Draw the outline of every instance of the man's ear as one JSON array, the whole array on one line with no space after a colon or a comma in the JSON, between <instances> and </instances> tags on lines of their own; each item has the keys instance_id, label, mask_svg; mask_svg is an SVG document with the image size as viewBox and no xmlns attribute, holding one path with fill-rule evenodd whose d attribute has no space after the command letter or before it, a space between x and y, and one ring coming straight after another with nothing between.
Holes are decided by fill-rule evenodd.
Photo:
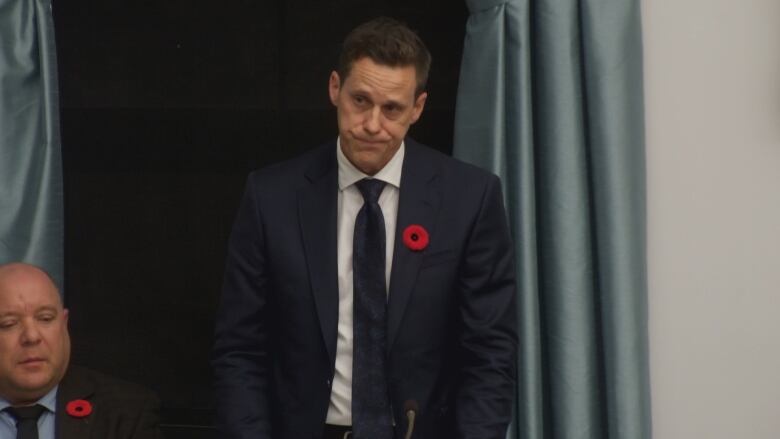
<instances>
[{"instance_id":1,"label":"man's ear","mask_svg":"<svg viewBox=\"0 0 780 439\"><path fill-rule=\"evenodd\" d=\"M422 92L415 100L412 113L411 124L414 124L420 117L423 111L427 97L427 92Z\"/></svg>"},{"instance_id":2,"label":"man's ear","mask_svg":"<svg viewBox=\"0 0 780 439\"><path fill-rule=\"evenodd\" d=\"M331 102L334 106L338 106L338 96L340 91L341 81L340 77L336 71L332 71L329 80L329 85L328 89L329 91L329 95Z\"/></svg>"},{"instance_id":3,"label":"man's ear","mask_svg":"<svg viewBox=\"0 0 780 439\"><path fill-rule=\"evenodd\" d=\"M66 308L64 308L63 311L63 318L66 325L68 324L69 310Z\"/></svg>"}]
</instances>

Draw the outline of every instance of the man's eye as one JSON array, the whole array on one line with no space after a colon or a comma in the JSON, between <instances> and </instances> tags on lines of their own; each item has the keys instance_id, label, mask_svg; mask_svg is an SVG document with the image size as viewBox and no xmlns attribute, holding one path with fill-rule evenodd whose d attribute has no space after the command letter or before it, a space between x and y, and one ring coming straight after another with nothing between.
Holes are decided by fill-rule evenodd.
<instances>
[{"instance_id":1,"label":"man's eye","mask_svg":"<svg viewBox=\"0 0 780 439\"><path fill-rule=\"evenodd\" d=\"M16 321L14 320L3 320L5 321L0 321L0 329L9 329L13 327L16 323Z\"/></svg>"},{"instance_id":2,"label":"man's eye","mask_svg":"<svg viewBox=\"0 0 780 439\"><path fill-rule=\"evenodd\" d=\"M366 99L362 96L355 96L354 98L354 102L359 105L365 104L366 103Z\"/></svg>"},{"instance_id":3,"label":"man's eye","mask_svg":"<svg viewBox=\"0 0 780 439\"><path fill-rule=\"evenodd\" d=\"M396 105L389 105L384 108L384 112L387 118L391 119L393 120L398 118L401 114L401 107L400 107Z\"/></svg>"},{"instance_id":4,"label":"man's eye","mask_svg":"<svg viewBox=\"0 0 780 439\"><path fill-rule=\"evenodd\" d=\"M50 322L54 320L55 320L56 316L51 314L45 314L38 317L39 320L45 322Z\"/></svg>"}]
</instances>

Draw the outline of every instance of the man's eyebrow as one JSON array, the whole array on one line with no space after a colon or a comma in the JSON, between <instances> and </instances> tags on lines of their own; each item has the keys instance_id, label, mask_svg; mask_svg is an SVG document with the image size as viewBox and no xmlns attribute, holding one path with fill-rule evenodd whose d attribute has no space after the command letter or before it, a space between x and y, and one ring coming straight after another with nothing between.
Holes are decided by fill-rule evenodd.
<instances>
[{"instance_id":1,"label":"man's eyebrow","mask_svg":"<svg viewBox=\"0 0 780 439\"><path fill-rule=\"evenodd\" d=\"M10 311L5 311L7 312L0 312L0 318L8 317L13 316L17 316L18 314L18 313Z\"/></svg>"},{"instance_id":2,"label":"man's eyebrow","mask_svg":"<svg viewBox=\"0 0 780 439\"><path fill-rule=\"evenodd\" d=\"M36 310L36 312L47 311L59 312L59 308L53 305L45 305L40 307Z\"/></svg>"},{"instance_id":3,"label":"man's eyebrow","mask_svg":"<svg viewBox=\"0 0 780 439\"><path fill-rule=\"evenodd\" d=\"M405 108L406 105L404 103L392 99L385 101L383 105L386 106L395 106L401 108Z\"/></svg>"},{"instance_id":4,"label":"man's eyebrow","mask_svg":"<svg viewBox=\"0 0 780 439\"><path fill-rule=\"evenodd\" d=\"M370 92L366 90L362 89L355 89L351 91L348 93L352 96L362 96L367 98L370 96Z\"/></svg>"}]
</instances>

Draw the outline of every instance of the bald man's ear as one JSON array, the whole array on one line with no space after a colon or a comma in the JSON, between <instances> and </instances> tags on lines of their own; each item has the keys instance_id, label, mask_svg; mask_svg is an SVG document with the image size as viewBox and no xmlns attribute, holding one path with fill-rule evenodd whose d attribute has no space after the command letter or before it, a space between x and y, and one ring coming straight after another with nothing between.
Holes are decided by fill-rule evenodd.
<instances>
[{"instance_id":1,"label":"bald man's ear","mask_svg":"<svg viewBox=\"0 0 780 439\"><path fill-rule=\"evenodd\" d=\"M64 308L63 311L63 318L66 325L68 324L69 316L69 310L66 308Z\"/></svg>"}]
</instances>

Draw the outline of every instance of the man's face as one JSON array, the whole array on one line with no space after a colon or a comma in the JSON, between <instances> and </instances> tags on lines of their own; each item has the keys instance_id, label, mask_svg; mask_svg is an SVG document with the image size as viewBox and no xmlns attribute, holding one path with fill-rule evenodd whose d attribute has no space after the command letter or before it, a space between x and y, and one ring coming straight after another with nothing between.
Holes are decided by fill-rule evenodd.
<instances>
[{"instance_id":1,"label":"man's face","mask_svg":"<svg viewBox=\"0 0 780 439\"><path fill-rule=\"evenodd\" d=\"M56 287L43 272L28 266L17 266L13 268L0 269L0 396L16 405L32 403L48 393L62 378L68 365L70 354L70 341L67 326L67 310L63 309Z\"/></svg>"},{"instance_id":2,"label":"man's face","mask_svg":"<svg viewBox=\"0 0 780 439\"><path fill-rule=\"evenodd\" d=\"M416 80L416 72L414 66L392 67L378 64L369 58L361 58L353 63L347 78L342 81L337 72L332 72L329 83L329 93L331 101L337 109L339 131L342 151L352 164L368 175L374 175L388 163L400 146L410 126L418 120L422 112L428 94L422 93L415 98Z\"/></svg>"}]
</instances>

